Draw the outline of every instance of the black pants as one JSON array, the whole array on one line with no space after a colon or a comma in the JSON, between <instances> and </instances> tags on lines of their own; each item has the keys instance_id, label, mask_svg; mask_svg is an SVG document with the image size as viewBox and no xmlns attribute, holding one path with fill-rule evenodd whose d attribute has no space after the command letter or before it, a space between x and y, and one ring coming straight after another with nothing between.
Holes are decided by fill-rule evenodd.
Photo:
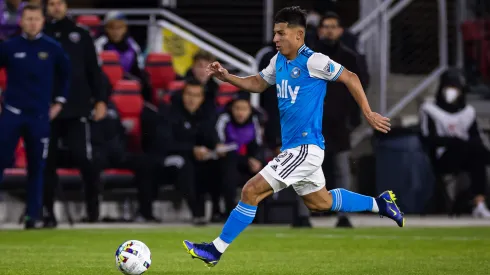
<instances>
[{"instance_id":1,"label":"black pants","mask_svg":"<svg viewBox=\"0 0 490 275\"><path fill-rule=\"evenodd\" d=\"M237 188L244 185L248 179L250 179L253 175L249 168L247 156L239 156L236 152L230 152L224 157L214 162L215 175L219 175L210 183L209 191L211 196L213 207L213 214L221 213L219 207L220 197L223 196L225 203L225 211L224 213L227 217L235 207L237 203Z\"/></svg>"},{"instance_id":2,"label":"black pants","mask_svg":"<svg viewBox=\"0 0 490 275\"><path fill-rule=\"evenodd\" d=\"M153 185L153 179L154 163L148 156L142 153L129 153L123 152L122 154L118 154L117 158L108 156L106 155L98 156L98 163L105 169L111 168L114 169L124 169L132 171L134 173L133 184L138 191L139 214L145 218L149 219L149 218L153 217L152 208L152 203L154 199L155 189Z\"/></svg>"},{"instance_id":3,"label":"black pants","mask_svg":"<svg viewBox=\"0 0 490 275\"><path fill-rule=\"evenodd\" d=\"M194 218L200 218L205 216L205 197L207 188L213 174L212 170L213 164L211 161L203 162L196 161L192 155L184 154L172 154L167 156L163 165L157 165L156 178L159 182L164 181L167 183L174 183L177 190L186 201L191 211Z\"/></svg>"},{"instance_id":4,"label":"black pants","mask_svg":"<svg viewBox=\"0 0 490 275\"><path fill-rule=\"evenodd\" d=\"M85 200L87 209L88 219L94 221L98 220L99 212L99 186L101 169L92 158L92 150L90 128L89 121L85 118L78 118L74 119L56 119L51 124L51 131L48 156L45 173L44 203L48 215L53 215L53 210L55 190L59 183L59 179L55 169L65 166L60 161L58 157L58 147L60 140L63 146L67 148L70 163L73 163L73 167L80 169L81 174L85 187Z\"/></svg>"},{"instance_id":5,"label":"black pants","mask_svg":"<svg viewBox=\"0 0 490 275\"><path fill-rule=\"evenodd\" d=\"M467 143L466 145L457 146L448 148L439 159L435 162L437 171L440 173L450 173L461 172L463 171L468 173L471 180L471 191L473 195L485 195L487 182L486 165L490 164L490 153L482 144L471 144Z\"/></svg>"}]
</instances>

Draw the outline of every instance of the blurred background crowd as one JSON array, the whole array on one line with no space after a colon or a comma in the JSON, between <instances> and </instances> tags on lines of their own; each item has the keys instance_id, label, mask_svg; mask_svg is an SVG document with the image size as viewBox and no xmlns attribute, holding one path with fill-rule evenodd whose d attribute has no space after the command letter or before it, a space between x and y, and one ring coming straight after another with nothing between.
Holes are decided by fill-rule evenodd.
<instances>
[{"instance_id":1,"label":"blurred background crowd","mask_svg":"<svg viewBox=\"0 0 490 275\"><path fill-rule=\"evenodd\" d=\"M62 110L52 121L47 157L42 177L44 183L42 220L44 227L56 227L59 221L94 222L106 221L151 222L190 221L197 225L224 221L236 204L239 188L277 154L281 145L275 86L260 95L252 95L233 86L208 77L205 68L218 59L230 70L241 75L255 73L266 67L276 52L272 40L273 12L292 3L308 10L307 46L330 57L358 75L375 109L392 118L394 126L391 134L380 136L367 130L355 101L343 84L329 83L325 101L323 126L327 147L323 165L328 189L340 187L375 196L381 190L392 189L400 196L400 207L408 214L471 214L478 218L490 218L486 200L488 192L487 165L490 161L487 138L490 90L490 4L485 1L431 0L393 0L299 1L261 0L232 3L236 1L136 1L0 0L0 39L5 42L25 32L19 25L25 5L40 5L46 18L41 32L60 43L71 63L70 89ZM4 176L0 188L0 217L3 221L24 220L23 200L29 197L26 149L21 137L12 157L5 151ZM268 198L259 208L255 223L290 223L296 226L310 226L308 211L293 192L285 192ZM9 76L0 67L0 92L9 86ZM337 226L352 227L347 216L339 214ZM1 140L6 140L7 130L0 128ZM2 116L9 110L2 104Z\"/></svg>"}]
</instances>

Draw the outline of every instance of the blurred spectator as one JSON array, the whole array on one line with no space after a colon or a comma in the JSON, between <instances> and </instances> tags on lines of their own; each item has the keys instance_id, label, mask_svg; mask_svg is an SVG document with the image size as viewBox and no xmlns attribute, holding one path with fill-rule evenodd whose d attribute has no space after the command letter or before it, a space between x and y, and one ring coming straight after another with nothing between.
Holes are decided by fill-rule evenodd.
<instances>
[{"instance_id":1,"label":"blurred spectator","mask_svg":"<svg viewBox=\"0 0 490 275\"><path fill-rule=\"evenodd\" d=\"M219 86L215 80L210 78L206 71L207 66L217 59L211 54L207 52L203 51L199 51L194 55L192 67L188 70L185 76L185 80L193 79L197 80L204 87L205 93L205 99L203 107L209 110L216 110L216 96L218 92Z\"/></svg>"},{"instance_id":2,"label":"blurred spectator","mask_svg":"<svg viewBox=\"0 0 490 275\"><path fill-rule=\"evenodd\" d=\"M190 79L186 84L181 96L170 106L162 106L161 115L161 124L158 129L158 142L154 151L162 160L160 166L166 169L158 169L158 178L165 179L174 178L177 188L186 199L193 216L193 223L198 224L205 224L204 214L204 193L207 187L206 183L212 179L212 169L208 169L210 165L208 161L213 155L213 150L219 147L215 126L215 114L202 108L205 98L204 88L199 81Z\"/></svg>"},{"instance_id":3,"label":"blurred spectator","mask_svg":"<svg viewBox=\"0 0 490 275\"><path fill-rule=\"evenodd\" d=\"M15 34L19 32L20 29L19 26L21 15L22 10L25 4L22 0L0 0L0 41L4 40Z\"/></svg>"},{"instance_id":4,"label":"blurred spectator","mask_svg":"<svg viewBox=\"0 0 490 275\"><path fill-rule=\"evenodd\" d=\"M126 79L136 80L141 83L143 99L147 102L151 102L152 98L151 91L147 73L139 67L139 63L142 58L142 53L140 47L134 39L130 35L128 31L127 21L125 15L118 11L110 11L105 17L104 21L105 33L97 39L95 41L95 46L99 54L103 51L110 50L118 52L120 57L120 62L124 71Z\"/></svg>"},{"instance_id":5,"label":"blurred spectator","mask_svg":"<svg viewBox=\"0 0 490 275\"><path fill-rule=\"evenodd\" d=\"M319 13L313 10L312 10L308 12L306 20L307 21L307 25L305 37L305 43L308 47L312 48L317 42L318 40L317 29L320 23L321 17Z\"/></svg>"},{"instance_id":6,"label":"blurred spectator","mask_svg":"<svg viewBox=\"0 0 490 275\"><path fill-rule=\"evenodd\" d=\"M94 109L92 119L96 121L101 120L106 114L107 95L104 90L101 81L101 72L92 38L86 30L78 26L66 16L67 12L67 5L65 0L47 0L47 11L50 21L45 24L45 33L58 41L68 54L72 65L72 83L69 96L64 108L57 119L51 122L51 131L49 153L46 170L46 184L44 201L47 213L44 226L53 227L57 225L53 210L55 189L58 185L58 177L55 169L60 165L57 155L60 146L67 148L76 167L80 169L85 186L85 199L87 206L87 221L92 222L98 221L99 209L99 179L101 170L93 159L90 129L90 117L92 109Z\"/></svg>"},{"instance_id":7,"label":"blurred spectator","mask_svg":"<svg viewBox=\"0 0 490 275\"><path fill-rule=\"evenodd\" d=\"M211 191L211 195L213 204L213 213L212 222L219 222L227 219L227 218L236 205L237 188L242 185L250 178L261 170L265 162L264 155L264 151L262 147L262 135L257 112L254 111L250 103L250 93L246 92L239 92L238 96L228 106L226 111L218 117L216 128L221 143L227 145L236 145L237 149L230 152L218 161L220 180L213 182L213 187ZM225 203L225 215L223 215L220 209L220 195L223 195Z\"/></svg>"},{"instance_id":8,"label":"blurred spectator","mask_svg":"<svg viewBox=\"0 0 490 275\"><path fill-rule=\"evenodd\" d=\"M340 188L351 189L351 179L349 158L350 144L350 134L353 128L359 124L360 116L356 102L349 92L347 88L343 83L335 82L328 83L328 85L324 108L323 132L326 142L326 150L325 159L323 163L323 169L327 175L326 178L330 179L331 187ZM354 52L346 47L340 40L343 31L340 25L340 20L337 14L330 12L322 18L318 31L319 40L316 46L315 50L328 56L358 75L361 75L357 61L359 56ZM339 220L337 226L342 227L351 227L351 224L346 215L339 214ZM353 115L356 119L356 125L352 125Z\"/></svg>"},{"instance_id":9,"label":"blurred spectator","mask_svg":"<svg viewBox=\"0 0 490 275\"><path fill-rule=\"evenodd\" d=\"M155 194L152 182L153 178L153 166L152 161L149 156L141 153L129 153L127 150L128 137L117 110L112 102L109 102L108 107L107 117L101 121L92 123L92 136L94 151L94 156L103 169L107 169L111 168L116 169L126 169L132 171L134 174L133 184L138 188L138 195L139 209L136 219L137 222L160 222L153 216L152 209L152 198ZM103 74L103 82L108 90L107 93L111 93L111 86L107 77Z\"/></svg>"},{"instance_id":10,"label":"blurred spectator","mask_svg":"<svg viewBox=\"0 0 490 275\"><path fill-rule=\"evenodd\" d=\"M49 121L57 117L66 101L70 82L70 63L63 49L52 39L41 33L44 20L41 7L27 4L22 12L21 23L23 34L0 44L0 67L6 67L8 78L8 84L0 111L0 183L3 173L3 169L9 167L21 135L24 139L27 157L28 171L28 202L25 228L34 228L36 221L42 210L43 182L43 174L49 141ZM56 78L59 89L52 91Z\"/></svg>"},{"instance_id":11,"label":"blurred spectator","mask_svg":"<svg viewBox=\"0 0 490 275\"><path fill-rule=\"evenodd\" d=\"M152 90L147 73L138 66L142 57L142 53L140 47L137 43L130 35L128 31L127 20L124 14L118 11L110 11L105 17L104 21L105 33L94 42L98 53L109 50L118 52L123 70L125 79L134 80L138 81L141 85L142 89L141 94L145 102L144 108L141 113L141 131L142 137L141 144L144 152L149 153L155 141L155 130L158 118L157 109L152 103Z\"/></svg>"},{"instance_id":12,"label":"blurred spectator","mask_svg":"<svg viewBox=\"0 0 490 275\"><path fill-rule=\"evenodd\" d=\"M473 214L477 217L490 218L490 212L485 203L486 188L488 181L486 170L486 165L490 164L490 152L482 137L477 124L475 109L466 103L465 88L461 75L450 70L444 73L440 79L440 85L434 102L427 102L422 105L420 110L421 120L421 129L423 140L427 146L437 174L441 175L454 174L462 172L468 172L471 182L471 190L474 197L474 207Z\"/></svg>"}]
</instances>

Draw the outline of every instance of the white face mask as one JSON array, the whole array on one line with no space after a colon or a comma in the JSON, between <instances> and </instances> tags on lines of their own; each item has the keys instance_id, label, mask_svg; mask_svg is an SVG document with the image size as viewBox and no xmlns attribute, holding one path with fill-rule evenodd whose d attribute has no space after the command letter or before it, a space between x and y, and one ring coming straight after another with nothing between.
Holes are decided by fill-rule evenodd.
<instances>
[{"instance_id":1,"label":"white face mask","mask_svg":"<svg viewBox=\"0 0 490 275\"><path fill-rule=\"evenodd\" d=\"M452 87L448 87L443 90L443 94L446 101L446 102L451 104L455 102L459 96L460 92L457 88Z\"/></svg>"}]
</instances>

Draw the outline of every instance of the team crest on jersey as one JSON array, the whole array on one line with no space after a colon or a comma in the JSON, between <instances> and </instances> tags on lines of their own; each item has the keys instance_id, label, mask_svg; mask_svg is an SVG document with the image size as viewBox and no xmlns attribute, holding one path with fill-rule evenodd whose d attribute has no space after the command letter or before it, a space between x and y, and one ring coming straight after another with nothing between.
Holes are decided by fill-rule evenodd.
<instances>
[{"instance_id":1,"label":"team crest on jersey","mask_svg":"<svg viewBox=\"0 0 490 275\"><path fill-rule=\"evenodd\" d=\"M48 57L48 53L46 52L39 52L38 55L39 59L44 60L46 60Z\"/></svg>"},{"instance_id":2,"label":"team crest on jersey","mask_svg":"<svg viewBox=\"0 0 490 275\"><path fill-rule=\"evenodd\" d=\"M335 71L335 66L332 61L328 61L327 65L324 68L324 70L327 76L331 76Z\"/></svg>"},{"instance_id":3,"label":"team crest on jersey","mask_svg":"<svg viewBox=\"0 0 490 275\"><path fill-rule=\"evenodd\" d=\"M300 69L297 67L295 67L291 72L291 77L294 78L298 78L300 75Z\"/></svg>"},{"instance_id":4,"label":"team crest on jersey","mask_svg":"<svg viewBox=\"0 0 490 275\"><path fill-rule=\"evenodd\" d=\"M80 34L77 32L71 32L69 35L69 39L74 43L78 43L80 40Z\"/></svg>"}]
</instances>

